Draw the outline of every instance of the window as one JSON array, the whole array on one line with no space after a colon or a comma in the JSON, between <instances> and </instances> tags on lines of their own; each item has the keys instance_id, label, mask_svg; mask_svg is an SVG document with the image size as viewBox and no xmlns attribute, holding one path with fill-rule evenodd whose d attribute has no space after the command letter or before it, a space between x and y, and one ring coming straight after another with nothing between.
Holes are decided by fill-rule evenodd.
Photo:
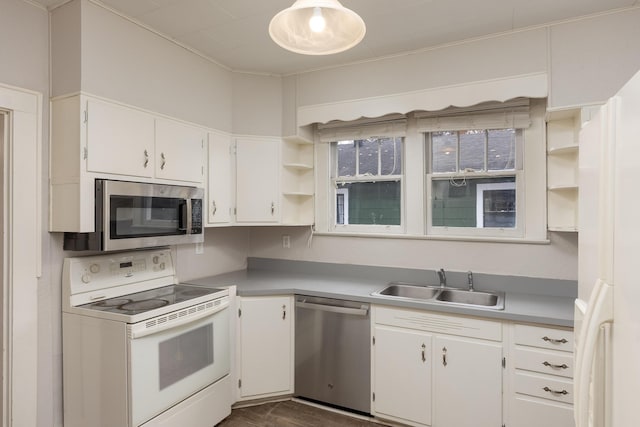
<instances>
[{"instance_id":1,"label":"window","mask_svg":"<svg viewBox=\"0 0 640 427\"><path fill-rule=\"evenodd\" d=\"M493 235L516 236L521 234L519 210L520 187L522 164L521 156L522 130L513 128L496 129L440 130L426 133L428 159L427 191L429 203L428 210L428 233L433 234L474 235Z\"/></svg>"},{"instance_id":2,"label":"window","mask_svg":"<svg viewBox=\"0 0 640 427\"><path fill-rule=\"evenodd\" d=\"M367 139L345 140L332 143L334 163L333 176L335 211L335 227L358 226L371 226L375 229L399 227L402 221L403 137L373 137Z\"/></svg>"},{"instance_id":3,"label":"window","mask_svg":"<svg viewBox=\"0 0 640 427\"><path fill-rule=\"evenodd\" d=\"M546 242L546 156L545 131L546 100L517 98L504 102L491 102L465 107L452 107L437 111L415 111L401 116L396 114L347 122L333 121L317 125L317 143L315 147L316 174L315 225L317 233L337 233L365 235L385 234L389 237L400 237L432 239Z\"/></svg>"}]
</instances>

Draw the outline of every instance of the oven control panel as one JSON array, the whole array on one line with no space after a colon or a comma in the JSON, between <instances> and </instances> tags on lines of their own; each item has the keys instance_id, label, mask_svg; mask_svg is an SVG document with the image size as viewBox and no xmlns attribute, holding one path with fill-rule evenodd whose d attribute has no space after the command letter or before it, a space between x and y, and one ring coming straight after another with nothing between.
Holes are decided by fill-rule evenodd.
<instances>
[{"instance_id":1,"label":"oven control panel","mask_svg":"<svg viewBox=\"0 0 640 427\"><path fill-rule=\"evenodd\" d=\"M94 301L109 297L116 292L120 294L138 292L149 287L156 287L160 282L176 283L174 267L170 249L159 249L147 251L136 251L65 259L63 267L63 289L70 299L73 306Z\"/></svg>"}]
</instances>

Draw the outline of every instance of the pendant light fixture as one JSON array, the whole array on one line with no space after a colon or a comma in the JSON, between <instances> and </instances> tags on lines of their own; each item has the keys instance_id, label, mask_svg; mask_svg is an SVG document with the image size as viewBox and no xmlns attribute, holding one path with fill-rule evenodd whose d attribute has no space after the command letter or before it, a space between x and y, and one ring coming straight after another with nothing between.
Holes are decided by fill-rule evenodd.
<instances>
[{"instance_id":1,"label":"pendant light fixture","mask_svg":"<svg viewBox=\"0 0 640 427\"><path fill-rule=\"evenodd\" d=\"M329 55L347 50L358 44L364 37L366 30L365 23L357 13L345 7L337 0L297 0L292 6L281 11L272 18L269 27L269 33L272 39L280 46L295 53L310 55Z\"/></svg>"}]
</instances>

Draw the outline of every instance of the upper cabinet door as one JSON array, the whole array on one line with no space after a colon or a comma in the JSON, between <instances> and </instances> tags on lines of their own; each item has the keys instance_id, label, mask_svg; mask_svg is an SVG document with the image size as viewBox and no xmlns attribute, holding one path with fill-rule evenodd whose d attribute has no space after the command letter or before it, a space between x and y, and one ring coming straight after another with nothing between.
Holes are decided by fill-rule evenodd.
<instances>
[{"instance_id":1,"label":"upper cabinet door","mask_svg":"<svg viewBox=\"0 0 640 427\"><path fill-rule=\"evenodd\" d=\"M147 177L153 177L154 119L152 115L133 109L118 105L106 103L90 99L87 103L86 123L87 127L87 171L92 172Z\"/></svg>"},{"instance_id":2,"label":"upper cabinet door","mask_svg":"<svg viewBox=\"0 0 640 427\"><path fill-rule=\"evenodd\" d=\"M155 177L169 180L190 182L202 184L204 179L204 143L206 136L206 131L179 122L166 119L156 119L155 124L156 137L155 150Z\"/></svg>"},{"instance_id":3,"label":"upper cabinet door","mask_svg":"<svg viewBox=\"0 0 640 427\"><path fill-rule=\"evenodd\" d=\"M253 223L270 223L279 222L280 217L279 198L280 150L280 139L264 138L254 137L250 138L236 138L236 145L236 187L237 206L236 222Z\"/></svg>"},{"instance_id":4,"label":"upper cabinet door","mask_svg":"<svg viewBox=\"0 0 640 427\"><path fill-rule=\"evenodd\" d=\"M223 133L209 132L208 181L208 224L228 224L231 220L231 216L230 212L232 204L231 190L232 190L231 148L232 140L231 135Z\"/></svg>"}]
</instances>

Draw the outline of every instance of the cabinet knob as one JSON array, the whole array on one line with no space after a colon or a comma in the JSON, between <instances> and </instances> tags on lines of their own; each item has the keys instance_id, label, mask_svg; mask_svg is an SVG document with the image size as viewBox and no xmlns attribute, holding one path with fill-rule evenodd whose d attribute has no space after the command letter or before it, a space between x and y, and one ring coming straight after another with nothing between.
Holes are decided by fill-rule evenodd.
<instances>
[{"instance_id":1,"label":"cabinet knob","mask_svg":"<svg viewBox=\"0 0 640 427\"><path fill-rule=\"evenodd\" d=\"M163 171L166 164L166 160L165 155L162 151L161 156L161 171L162 169Z\"/></svg>"}]
</instances>

